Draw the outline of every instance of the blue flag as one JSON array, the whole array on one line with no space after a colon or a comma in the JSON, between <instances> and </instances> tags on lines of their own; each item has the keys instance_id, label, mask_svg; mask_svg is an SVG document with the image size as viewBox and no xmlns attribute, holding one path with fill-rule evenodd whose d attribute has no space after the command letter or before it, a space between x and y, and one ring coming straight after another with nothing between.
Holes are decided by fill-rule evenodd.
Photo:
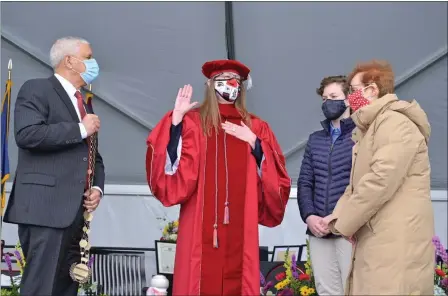
<instances>
[{"instance_id":1,"label":"blue flag","mask_svg":"<svg viewBox=\"0 0 448 296\"><path fill-rule=\"evenodd\" d=\"M9 133L10 115L11 93L11 80L7 80L5 91L2 101L1 112L1 216L3 216L3 212L6 202L6 182L9 178L10 174L9 160L8 147L8 139Z\"/></svg>"}]
</instances>

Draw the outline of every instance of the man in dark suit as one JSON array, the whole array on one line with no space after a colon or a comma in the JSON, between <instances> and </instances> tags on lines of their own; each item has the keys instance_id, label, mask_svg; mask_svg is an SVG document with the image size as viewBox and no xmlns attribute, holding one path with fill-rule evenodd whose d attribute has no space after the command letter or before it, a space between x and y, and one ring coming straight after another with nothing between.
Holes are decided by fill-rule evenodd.
<instances>
[{"instance_id":1,"label":"man in dark suit","mask_svg":"<svg viewBox=\"0 0 448 296\"><path fill-rule=\"evenodd\" d=\"M92 50L88 42L80 38L66 37L56 41L50 52L50 59L55 75L47 79L32 79L24 83L19 92L15 106L14 130L16 142L19 148L18 163L13 186L4 218L5 222L18 224L19 237L27 263L24 272L20 289L21 295L32 296L36 295L73 296L77 294L78 284L71 279L69 273L70 265L81 260L79 243L82 233L84 208L93 212L97 207L103 194L105 178L104 165L100 155L97 151L94 172L93 191L87 191L86 181L89 148L86 139L100 129L100 120L86 105L79 90L83 86L92 82L99 75L99 66L92 57Z\"/></svg>"}]
</instances>

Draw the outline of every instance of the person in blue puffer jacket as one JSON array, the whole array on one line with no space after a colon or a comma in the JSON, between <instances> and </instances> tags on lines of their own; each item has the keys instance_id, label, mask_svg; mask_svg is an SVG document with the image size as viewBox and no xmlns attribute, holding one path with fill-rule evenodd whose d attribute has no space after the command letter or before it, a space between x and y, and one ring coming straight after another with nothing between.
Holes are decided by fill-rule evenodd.
<instances>
[{"instance_id":1,"label":"person in blue puffer jacket","mask_svg":"<svg viewBox=\"0 0 448 296\"><path fill-rule=\"evenodd\" d=\"M322 222L322 218L330 215L349 183L352 163L352 148L354 144L352 140L352 131L356 127L350 116L350 110L347 103L348 86L345 76L331 76L323 79L316 93L323 99L322 110L326 119L321 122L323 129L310 134L305 151L297 184L297 198L301 217L308 227L307 232L309 237L311 261L316 283L316 290L319 295L344 295L345 284L350 265L352 245L342 237L331 234Z\"/></svg>"}]
</instances>

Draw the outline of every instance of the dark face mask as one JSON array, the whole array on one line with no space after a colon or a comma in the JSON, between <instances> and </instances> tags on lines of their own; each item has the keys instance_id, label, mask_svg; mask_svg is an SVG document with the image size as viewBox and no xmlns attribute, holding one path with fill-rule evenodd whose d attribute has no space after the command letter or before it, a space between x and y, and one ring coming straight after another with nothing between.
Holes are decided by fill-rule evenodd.
<instances>
[{"instance_id":1,"label":"dark face mask","mask_svg":"<svg viewBox=\"0 0 448 296\"><path fill-rule=\"evenodd\" d=\"M345 104L344 100L326 100L322 105L322 110L325 117L330 120L334 120L338 118L344 113L347 108Z\"/></svg>"}]
</instances>

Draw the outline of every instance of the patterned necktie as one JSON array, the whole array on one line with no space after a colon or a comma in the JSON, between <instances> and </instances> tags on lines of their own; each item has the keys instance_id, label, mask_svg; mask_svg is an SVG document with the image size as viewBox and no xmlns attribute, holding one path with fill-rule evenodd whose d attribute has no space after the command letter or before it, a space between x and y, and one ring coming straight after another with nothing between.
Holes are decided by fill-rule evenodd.
<instances>
[{"instance_id":1,"label":"patterned necktie","mask_svg":"<svg viewBox=\"0 0 448 296\"><path fill-rule=\"evenodd\" d=\"M91 161L91 155L90 142L91 140L89 136L86 140L87 140L88 146L89 147L88 152L88 169L86 177L86 182L85 189L88 189L90 186L89 181L90 183L89 175L92 173L93 169L94 168L90 167L92 165L90 159ZM77 103L79 111L81 116L81 120L85 117L87 113L86 113L83 102L83 98L81 92L77 91L76 90L75 96L77 99Z\"/></svg>"}]
</instances>

